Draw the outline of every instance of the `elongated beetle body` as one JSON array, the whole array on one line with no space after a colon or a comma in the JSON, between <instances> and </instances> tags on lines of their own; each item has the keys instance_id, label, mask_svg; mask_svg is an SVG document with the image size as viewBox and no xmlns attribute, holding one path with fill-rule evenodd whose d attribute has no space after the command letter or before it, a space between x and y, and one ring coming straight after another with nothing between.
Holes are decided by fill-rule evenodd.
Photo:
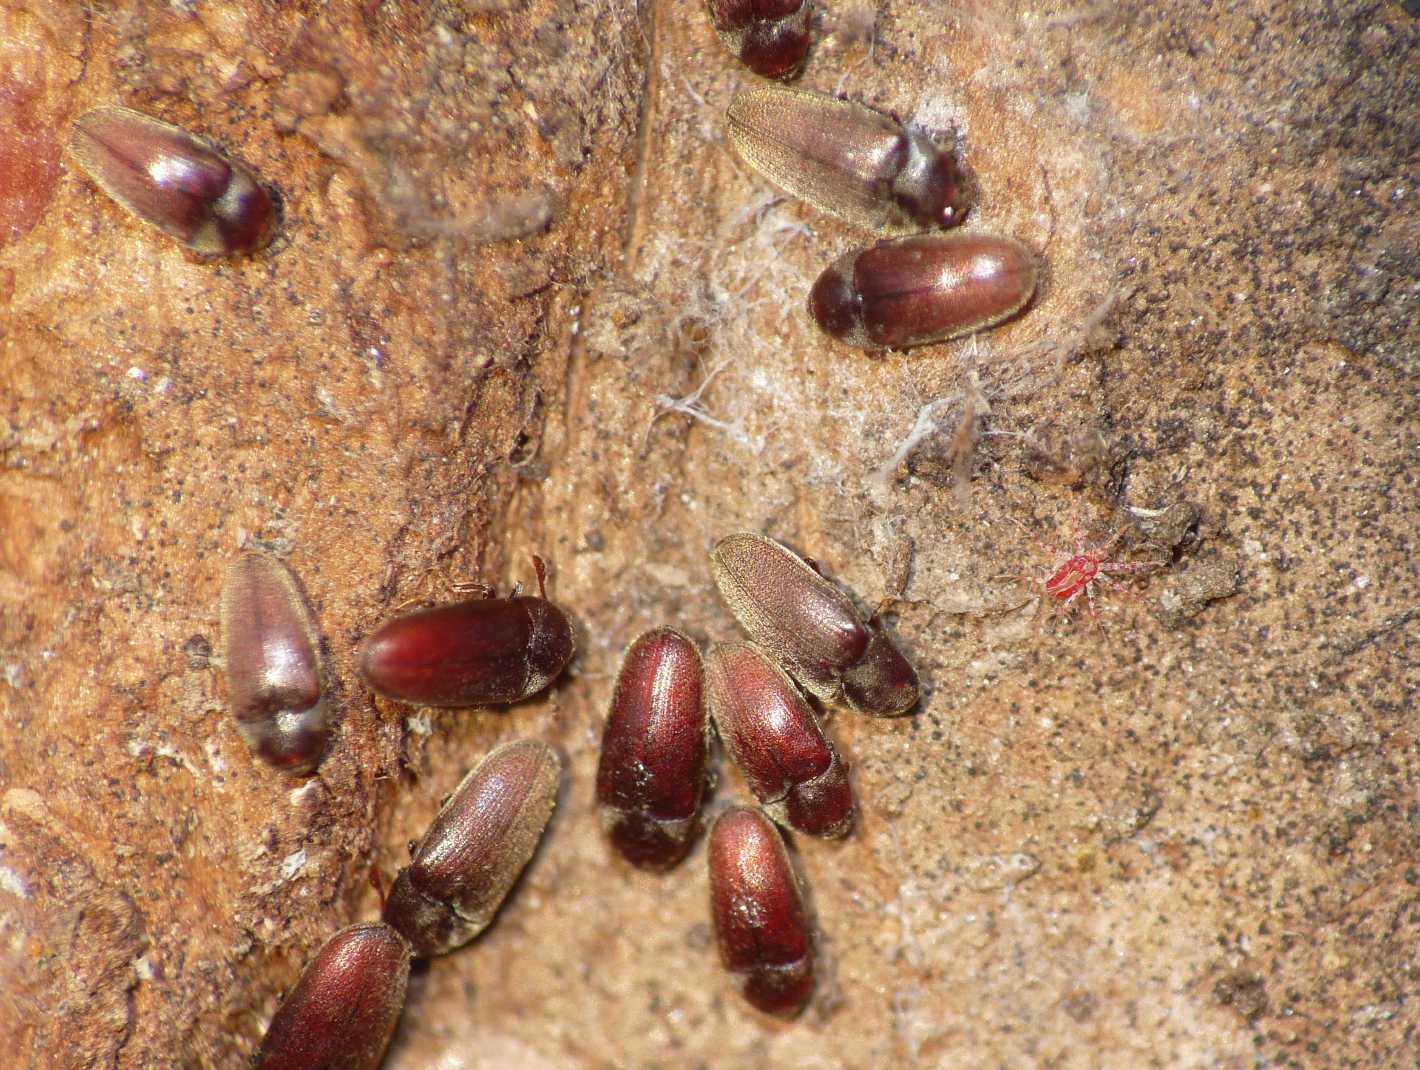
<instances>
[{"instance_id":1,"label":"elongated beetle body","mask_svg":"<svg viewBox=\"0 0 1420 1070\"><path fill-rule=\"evenodd\" d=\"M157 228L202 257L219 257L254 253L269 243L276 229L276 212L272 198L252 174L201 140L181 128L127 108L110 106L92 110L75 121L70 135L70 151L84 170L108 195L141 220Z\"/></svg>"},{"instance_id":2,"label":"elongated beetle body","mask_svg":"<svg viewBox=\"0 0 1420 1070\"><path fill-rule=\"evenodd\" d=\"M759 811L737 807L724 812L712 826L709 847L711 911L721 962L747 1001L765 1013L791 1016L801 1011L813 989L813 952L810 925L803 903L803 897L783 840L771 822Z\"/></svg>"},{"instance_id":3,"label":"elongated beetle body","mask_svg":"<svg viewBox=\"0 0 1420 1070\"><path fill-rule=\"evenodd\" d=\"M808 25L810 0L707 0L715 29L722 42L745 66L762 77L780 79L794 77L802 68L811 40Z\"/></svg>"},{"instance_id":4,"label":"elongated beetle body","mask_svg":"<svg viewBox=\"0 0 1420 1070\"><path fill-rule=\"evenodd\" d=\"M739 91L727 112L729 140L741 157L759 174L793 197L857 226L882 233L904 233L961 223L968 207L962 177L952 150L937 145L928 135L858 103L802 89L762 84Z\"/></svg>"},{"instance_id":5,"label":"elongated beetle body","mask_svg":"<svg viewBox=\"0 0 1420 1070\"><path fill-rule=\"evenodd\" d=\"M718 643L706 656L706 682L712 713L721 740L764 810L776 821L810 835L834 837L846 836L853 820L854 804L846 767L823 732L814 713L789 677L756 646L741 642Z\"/></svg>"},{"instance_id":6,"label":"elongated beetle body","mask_svg":"<svg viewBox=\"0 0 1420 1070\"><path fill-rule=\"evenodd\" d=\"M949 339L986 329L1018 313L1029 301L1036 288L1038 270L1034 256L1017 241L980 234L916 235L887 241L845 255L820 274L809 295L809 310L822 331L843 342L855 347L900 349Z\"/></svg>"},{"instance_id":7,"label":"elongated beetle body","mask_svg":"<svg viewBox=\"0 0 1420 1070\"><path fill-rule=\"evenodd\" d=\"M229 568L223 590L221 613L225 663L230 705L243 738L261 758L282 771L306 773L318 766L328 744L327 707L318 635L299 585L290 570L273 556L257 552L244 552Z\"/></svg>"},{"instance_id":8,"label":"elongated beetle body","mask_svg":"<svg viewBox=\"0 0 1420 1070\"><path fill-rule=\"evenodd\" d=\"M881 716L904 713L917 703L919 693L916 672L874 621L865 623L846 594L785 546L758 534L743 532L722 538L711 552L712 574L722 598L751 639L778 661L806 690L825 703L843 701L860 712Z\"/></svg>"},{"instance_id":9,"label":"elongated beetle body","mask_svg":"<svg viewBox=\"0 0 1420 1070\"><path fill-rule=\"evenodd\" d=\"M383 911L383 919L399 931L421 957L441 954L462 946L486 928L536 849L556 803L562 763L553 749L540 741L520 740L497 747L467 776L447 800L416 849L411 864L398 874Z\"/></svg>"},{"instance_id":10,"label":"elongated beetle body","mask_svg":"<svg viewBox=\"0 0 1420 1070\"><path fill-rule=\"evenodd\" d=\"M254 1070L373 1070L380 1064L403 1009L411 960L410 946L392 927L381 923L353 925L339 931L325 943L273 1017L253 1065Z\"/></svg>"},{"instance_id":11,"label":"elongated beetle body","mask_svg":"<svg viewBox=\"0 0 1420 1070\"><path fill-rule=\"evenodd\" d=\"M658 628L638 636L627 649L612 698L604 732L595 790L602 820L616 849L633 864L650 869L666 869L678 862L689 848L705 788L708 751L708 721L703 692L704 675L700 655L693 641L671 628Z\"/></svg>"},{"instance_id":12,"label":"elongated beetle body","mask_svg":"<svg viewBox=\"0 0 1420 1070\"><path fill-rule=\"evenodd\" d=\"M546 688L572 658L574 643L570 622L563 611L544 597L540 596L483 597L416 611L390 620L364 641L356 657L361 675L374 690L388 698L426 706L459 707L516 703ZM535 558L541 590L543 577L542 562Z\"/></svg>"}]
</instances>

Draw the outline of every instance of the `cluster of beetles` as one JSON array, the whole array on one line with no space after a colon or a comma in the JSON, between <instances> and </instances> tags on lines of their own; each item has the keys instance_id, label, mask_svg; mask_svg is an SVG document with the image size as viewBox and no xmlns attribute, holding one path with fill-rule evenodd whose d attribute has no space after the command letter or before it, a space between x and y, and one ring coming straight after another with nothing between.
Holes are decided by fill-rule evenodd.
<instances>
[{"instance_id":1,"label":"cluster of beetles","mask_svg":"<svg viewBox=\"0 0 1420 1070\"><path fill-rule=\"evenodd\" d=\"M749 1003L768 1013L791 1015L803 1008L813 989L813 938L798 881L777 825L815 836L843 837L851 827L855 809L846 769L804 693L878 717L905 713L919 701L917 674L875 621L864 621L849 596L806 561L773 539L745 531L722 538L709 555L714 583L750 641L717 643L703 655L690 638L667 626L642 633L626 649L606 720L596 782L598 808L612 844L632 864L656 871L681 862L694 839L707 783L711 723L760 806L731 808L716 818L709 835L711 914L722 962ZM562 766L553 747L521 739L493 749L447 799L383 902L381 922L347 926L325 944L272 1020L256 1063L264 1068L377 1066L402 1011L411 958L436 956L461 947L486 928L536 849L554 808ZM373 692L417 706L469 707L515 703L541 692L560 674L575 653L571 626L565 612L546 598L543 564L535 558L539 595L482 596L396 615L363 641L355 655L359 673ZM286 566L270 554L248 550L230 566L224 587L221 616L229 700L240 732L258 756L280 769L311 772L324 755L330 732L319 640L299 583Z\"/></svg>"},{"instance_id":2,"label":"cluster of beetles","mask_svg":"<svg viewBox=\"0 0 1420 1070\"><path fill-rule=\"evenodd\" d=\"M643 633L626 650L606 719L595 793L610 842L632 865L667 870L685 857L696 835L707 785L711 724L759 805L726 809L711 826L708 848L711 913L721 960L746 1000L764 1012L792 1016L804 1007L813 989L813 937L801 890L778 827L813 836L845 837L856 811L845 767L806 696L880 717L906 713L918 702L917 674L884 632L812 563L771 539L747 531L721 538L709 556L714 583L750 641L717 643L703 654L687 636L666 626ZM955 226L967 215L966 180L951 150L928 134L856 102L762 80L736 94L727 113L728 140L749 166L785 193L852 225L890 237L839 258L820 275L809 294L809 313L828 336L863 349L899 349L979 331L1020 313L1036 291L1035 256L1013 239L925 232ZM492 750L449 797L383 901L381 921L346 927L327 940L274 1016L253 1064L261 1070L373 1070L381 1061L402 1011L412 958L442 955L467 943L488 925L536 849L554 809L562 765L553 747L521 739ZM546 598L543 563L535 558L539 595L482 596L398 615L365 639L357 653L358 672L374 693L415 706L471 707L515 703L546 689L574 656L573 632L565 612ZM274 199L253 174L189 132L125 107L101 107L74 122L69 151L88 175L122 206L203 257L246 255L262 250L278 228ZM229 702L241 735L262 760L293 775L313 772L326 752L332 729L317 629L295 576L270 554L248 550L231 565L224 585L221 618ZM762 79L791 79L801 70L810 45L808 0L708 0L716 32L736 56Z\"/></svg>"}]
</instances>

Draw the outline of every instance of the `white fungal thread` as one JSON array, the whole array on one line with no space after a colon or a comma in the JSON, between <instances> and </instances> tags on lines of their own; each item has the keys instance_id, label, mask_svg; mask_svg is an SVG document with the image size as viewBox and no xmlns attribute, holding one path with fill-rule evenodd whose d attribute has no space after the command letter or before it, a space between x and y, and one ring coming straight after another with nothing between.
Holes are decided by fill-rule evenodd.
<instances>
[{"instance_id":1,"label":"white fungal thread","mask_svg":"<svg viewBox=\"0 0 1420 1070\"><path fill-rule=\"evenodd\" d=\"M723 433L755 453L763 452L764 444L761 438L749 434L737 425L710 415L704 408L702 400L706 391L716 377L728 367L729 360L718 362L710 369L697 387L688 394L678 397L665 394L657 395L653 400L655 410L647 426L643 440L643 450L648 447L650 434L655 425L662 417L675 413L680 413Z\"/></svg>"}]
</instances>

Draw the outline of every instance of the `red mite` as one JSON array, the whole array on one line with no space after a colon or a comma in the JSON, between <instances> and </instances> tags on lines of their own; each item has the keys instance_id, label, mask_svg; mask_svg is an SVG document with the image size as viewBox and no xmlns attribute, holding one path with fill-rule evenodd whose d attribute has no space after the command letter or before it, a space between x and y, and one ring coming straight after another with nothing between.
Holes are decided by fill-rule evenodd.
<instances>
[{"instance_id":1,"label":"red mite","mask_svg":"<svg viewBox=\"0 0 1420 1070\"><path fill-rule=\"evenodd\" d=\"M664 869L677 864L689 848L706 784L708 723L703 692L704 674L699 652L691 640L671 628L658 628L636 637L625 653L604 731L595 791L602 819L615 848L633 864L650 869Z\"/></svg>"},{"instance_id":2,"label":"red mite","mask_svg":"<svg viewBox=\"0 0 1420 1070\"><path fill-rule=\"evenodd\" d=\"M709 9L715 29L722 42L750 70L766 78L791 78L801 69L810 44L808 21L810 5L808 0L709 0Z\"/></svg>"},{"instance_id":3,"label":"red mite","mask_svg":"<svg viewBox=\"0 0 1420 1070\"><path fill-rule=\"evenodd\" d=\"M497 747L465 778L443 806L415 852L411 864L399 873L383 909L383 918L412 944L421 957L441 954L462 946L487 927L534 853L554 809L562 765L555 751L542 741L520 740Z\"/></svg>"},{"instance_id":4,"label":"red mite","mask_svg":"<svg viewBox=\"0 0 1420 1070\"><path fill-rule=\"evenodd\" d=\"M778 822L810 835L837 837L846 835L853 821L854 805L846 767L824 734L813 712L788 676L751 643L732 642L715 645L706 658L707 693L722 742L766 812Z\"/></svg>"},{"instance_id":5,"label":"red mite","mask_svg":"<svg viewBox=\"0 0 1420 1070\"><path fill-rule=\"evenodd\" d=\"M380 1064L404 1006L411 956L409 944L388 925L378 923L349 926L328 939L273 1017L253 1065L253 1070L373 1070Z\"/></svg>"},{"instance_id":6,"label":"red mite","mask_svg":"<svg viewBox=\"0 0 1420 1070\"><path fill-rule=\"evenodd\" d=\"M250 173L183 129L127 108L108 106L89 111L74 123L70 139L70 151L88 175L113 199L144 222L153 225L199 255L209 257L251 254L269 243L276 229L276 211L270 195Z\"/></svg>"},{"instance_id":7,"label":"red mite","mask_svg":"<svg viewBox=\"0 0 1420 1070\"><path fill-rule=\"evenodd\" d=\"M485 597L421 610L390 620L364 641L356 655L360 673L374 690L389 698L425 706L461 707L516 703L544 689L564 668L575 652L571 626L564 612L545 598L543 562L534 557L541 596Z\"/></svg>"},{"instance_id":8,"label":"red mite","mask_svg":"<svg viewBox=\"0 0 1420 1070\"><path fill-rule=\"evenodd\" d=\"M1134 574L1153 567L1150 563L1109 560L1109 553L1124 534L1121 530L1103 544L1089 546L1078 538L1075 553L1069 556L1044 579L1043 588L1046 598L1053 599L1056 608L1064 612L1083 592L1094 622L1102 627L1095 603L1094 590L1096 584L1103 583L1117 590L1124 591L1124 587L1111 578L1111 574ZM1046 550L1053 556L1058 556L1059 551L1047 546Z\"/></svg>"},{"instance_id":9,"label":"red mite","mask_svg":"<svg viewBox=\"0 0 1420 1070\"><path fill-rule=\"evenodd\" d=\"M294 575L275 557L247 551L230 566L223 591L221 614L229 701L242 736L260 757L283 772L306 773L318 766L329 738L318 637L309 611Z\"/></svg>"},{"instance_id":10,"label":"red mite","mask_svg":"<svg viewBox=\"0 0 1420 1070\"><path fill-rule=\"evenodd\" d=\"M799 1013L813 989L812 943L801 892L783 841L774 826L760 811L735 807L720 815L712 828L709 847L711 913L722 963L747 1001L763 1012L788 1016Z\"/></svg>"}]
</instances>

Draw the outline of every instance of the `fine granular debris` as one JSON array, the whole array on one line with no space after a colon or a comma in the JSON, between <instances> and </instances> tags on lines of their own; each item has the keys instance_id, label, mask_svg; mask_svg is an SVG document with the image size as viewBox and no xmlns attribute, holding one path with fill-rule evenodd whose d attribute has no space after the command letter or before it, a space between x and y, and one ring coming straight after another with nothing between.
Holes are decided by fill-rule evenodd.
<instances>
[{"instance_id":1,"label":"fine granular debris","mask_svg":"<svg viewBox=\"0 0 1420 1070\"><path fill-rule=\"evenodd\" d=\"M970 174L970 215L954 233L1007 235L1040 256L1038 286L1025 312L977 334L872 357L823 336L807 305L816 278L873 237L769 186L734 157L724 115L751 77L722 44L703 4L626 0L0 3L0 836L0 1029L7 1067L241 1070L305 968L334 932L379 917L371 870L391 878L466 772L499 744L530 737L556 749L565 777L545 835L493 925L467 946L416 970L383 1070L1004 1066L1373 1068L1413 1062L1420 675L1417 671L1420 216L1413 177L1420 22L1400 3L1042 3L813 5L800 85L926 132ZM716 594L706 555L733 531L761 534L819 559L867 622L874 613L919 677L920 703L897 719L821 710L859 809L845 841L795 835L789 847L814 930L813 996L792 1024L770 1020L734 993L710 926L706 834L665 874L626 864L603 835L594 788L602 726L626 644L649 628L674 627L703 648L739 634ZM507 591L535 553L549 563L548 597L565 609L577 656L543 694L502 709L421 709L374 696L358 675L356 645L384 621L474 581ZM66 154L73 120L112 105L135 109L216 144L272 192L278 226L255 255L206 262L112 203ZM332 735L314 776L283 775L252 755L228 709L218 605L226 564L255 546L298 574L318 628ZM1006 575L1038 560L1033 536L1067 542L1076 517L1148 575L1066 626L1039 628ZM749 802L722 755L703 819Z\"/></svg>"}]
</instances>

